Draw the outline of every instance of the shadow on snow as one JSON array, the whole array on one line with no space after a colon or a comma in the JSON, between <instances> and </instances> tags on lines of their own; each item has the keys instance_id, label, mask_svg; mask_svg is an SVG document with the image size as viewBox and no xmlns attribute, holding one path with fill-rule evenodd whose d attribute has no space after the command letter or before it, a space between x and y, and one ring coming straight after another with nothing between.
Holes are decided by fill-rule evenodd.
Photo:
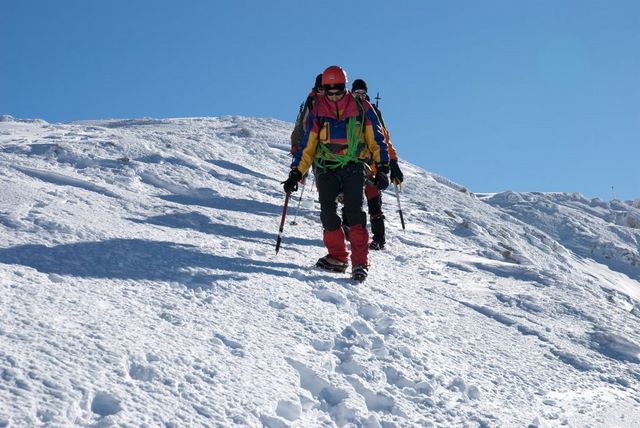
<instances>
[{"instance_id":1,"label":"shadow on snow","mask_svg":"<svg viewBox=\"0 0 640 428\"><path fill-rule=\"evenodd\" d=\"M273 204L247 199L237 199L217 196L209 198L205 198L191 195L180 195L175 194L160 196L160 198L167 201L185 205L199 206L223 210L267 216L275 216L281 214L282 210L282 206L277 206Z\"/></svg>"},{"instance_id":2,"label":"shadow on snow","mask_svg":"<svg viewBox=\"0 0 640 428\"><path fill-rule=\"evenodd\" d=\"M290 276L288 269L299 268L296 264L267 262L249 259L245 257L229 257L199 252L195 246L168 242L137 239L113 239L104 241L66 244L51 247L40 245L22 245L0 250L0 263L24 265L35 269L42 273L66 275L81 277L139 280L176 281L186 285L199 286L219 280L238 279L238 274L260 273L277 276ZM231 272L234 276L227 274L212 274L209 270L220 270Z\"/></svg>"},{"instance_id":3,"label":"shadow on snow","mask_svg":"<svg viewBox=\"0 0 640 428\"><path fill-rule=\"evenodd\" d=\"M272 177L267 176L263 174L253 171L245 167L235 163L229 161L223 160L209 160L207 161L219 167L223 168L227 170L232 170L237 172L255 177L259 179L265 180L278 181Z\"/></svg>"},{"instance_id":4,"label":"shadow on snow","mask_svg":"<svg viewBox=\"0 0 640 428\"><path fill-rule=\"evenodd\" d=\"M180 228L196 230L204 233L263 244L266 250L270 250L269 246L274 246L277 238L277 231L269 232L252 230L248 230L237 226L211 222L210 218L205 215L195 212L188 213L176 213L150 217L145 220L131 219L130 220L137 223L147 223L175 228ZM323 247L323 242L319 239L312 239L298 238L291 236L285 235L284 240L289 244L305 245Z\"/></svg>"}]
</instances>

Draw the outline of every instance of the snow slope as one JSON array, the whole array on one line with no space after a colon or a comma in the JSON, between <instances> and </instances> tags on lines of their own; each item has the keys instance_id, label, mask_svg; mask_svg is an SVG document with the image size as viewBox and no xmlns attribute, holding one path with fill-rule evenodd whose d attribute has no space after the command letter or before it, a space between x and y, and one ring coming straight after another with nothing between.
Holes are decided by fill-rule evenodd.
<instances>
[{"instance_id":1,"label":"snow slope","mask_svg":"<svg viewBox=\"0 0 640 428\"><path fill-rule=\"evenodd\" d=\"M574 194L515 194L475 195L455 183L402 161L406 179L402 202L408 230L402 232L392 192L385 192L389 249L372 254L370 278L358 286L345 275L326 273L310 267L324 253L315 194L307 187L295 227L287 223L280 254L273 253L283 200L280 182L287 176L289 123L245 117L109 120L62 124L0 117L0 427L47 426L188 426L345 427L513 426L640 427L640 207L632 202L589 200ZM293 200L288 215L293 218L298 200Z\"/></svg>"}]
</instances>

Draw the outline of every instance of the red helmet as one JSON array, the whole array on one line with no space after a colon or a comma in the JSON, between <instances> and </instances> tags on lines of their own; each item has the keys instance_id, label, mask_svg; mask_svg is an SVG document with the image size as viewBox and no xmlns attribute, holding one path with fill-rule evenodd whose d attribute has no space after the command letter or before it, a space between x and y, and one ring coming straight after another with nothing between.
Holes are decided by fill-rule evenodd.
<instances>
[{"instance_id":1,"label":"red helmet","mask_svg":"<svg viewBox=\"0 0 640 428\"><path fill-rule=\"evenodd\" d=\"M325 86L341 85L345 85L348 81L346 72L340 67L335 65L329 67L325 69L322 75L322 85Z\"/></svg>"}]
</instances>

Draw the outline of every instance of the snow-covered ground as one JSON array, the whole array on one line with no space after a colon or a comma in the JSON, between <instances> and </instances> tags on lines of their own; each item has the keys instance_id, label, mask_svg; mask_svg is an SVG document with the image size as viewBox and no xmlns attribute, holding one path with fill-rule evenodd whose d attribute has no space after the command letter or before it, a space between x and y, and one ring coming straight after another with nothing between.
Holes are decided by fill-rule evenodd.
<instances>
[{"instance_id":1,"label":"snow-covered ground","mask_svg":"<svg viewBox=\"0 0 640 428\"><path fill-rule=\"evenodd\" d=\"M385 192L389 248L371 255L370 277L358 286L344 274L330 274L311 267L323 253L316 193L307 187L295 226L287 222L281 252L275 256L275 242L284 198L280 183L287 175L289 124L275 120L238 117L91 121L68 125L1 117L0 128L0 427L60 426L271 427L475 427L627 427L640 426L640 202L590 200L576 194L510 193L474 195L462 186L401 161L406 179L401 201L408 229L402 232L393 193ZM295 216L299 192L291 203L288 220Z\"/></svg>"}]
</instances>

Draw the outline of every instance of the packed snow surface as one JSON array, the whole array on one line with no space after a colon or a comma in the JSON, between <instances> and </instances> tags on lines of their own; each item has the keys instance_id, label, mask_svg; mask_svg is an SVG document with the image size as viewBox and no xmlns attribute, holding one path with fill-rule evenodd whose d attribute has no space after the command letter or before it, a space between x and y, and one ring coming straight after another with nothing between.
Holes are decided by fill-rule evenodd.
<instances>
[{"instance_id":1,"label":"packed snow surface","mask_svg":"<svg viewBox=\"0 0 640 428\"><path fill-rule=\"evenodd\" d=\"M0 427L60 426L349 427L640 427L640 204L636 201L600 201L569 193L503 193L477 196L454 182L400 160L406 180L400 197L407 230L401 229L394 190L384 192L388 246L371 254L370 276L364 284L353 283L347 274L332 274L312 267L324 253L316 189L309 183L291 199L280 254L274 252L284 199L281 183L288 173L290 123L244 117L108 120L60 124L0 117Z\"/></svg>"}]
</instances>

